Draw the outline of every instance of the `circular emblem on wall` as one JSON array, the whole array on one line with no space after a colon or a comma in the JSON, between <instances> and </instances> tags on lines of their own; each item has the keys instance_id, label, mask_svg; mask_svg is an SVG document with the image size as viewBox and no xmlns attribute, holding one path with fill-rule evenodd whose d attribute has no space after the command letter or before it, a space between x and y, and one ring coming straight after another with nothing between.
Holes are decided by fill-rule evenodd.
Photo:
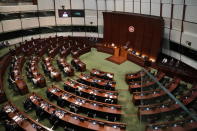
<instances>
[{"instance_id":1,"label":"circular emblem on wall","mask_svg":"<svg viewBox=\"0 0 197 131\"><path fill-rule=\"evenodd\" d=\"M129 26L128 28L129 32L134 32L135 30L136 29L132 26Z\"/></svg>"}]
</instances>

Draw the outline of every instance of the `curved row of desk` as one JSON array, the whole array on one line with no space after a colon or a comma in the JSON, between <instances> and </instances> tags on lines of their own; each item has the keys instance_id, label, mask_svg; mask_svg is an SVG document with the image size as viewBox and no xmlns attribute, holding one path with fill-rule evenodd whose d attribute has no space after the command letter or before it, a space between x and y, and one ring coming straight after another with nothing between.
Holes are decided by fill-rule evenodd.
<instances>
[{"instance_id":1,"label":"curved row of desk","mask_svg":"<svg viewBox=\"0 0 197 131\"><path fill-rule=\"evenodd\" d=\"M107 80L92 76L88 74L81 73L78 80L79 81L85 84L99 88L107 90L111 90L114 91L115 89L116 83L115 81Z\"/></svg>"},{"instance_id":2,"label":"curved row of desk","mask_svg":"<svg viewBox=\"0 0 197 131\"><path fill-rule=\"evenodd\" d=\"M13 88L22 95L27 94L29 91L26 83L23 78L22 73L22 69L26 59L24 56L19 56L17 57L13 57L10 69L11 72L10 77L10 83L12 87Z\"/></svg>"},{"instance_id":3,"label":"curved row of desk","mask_svg":"<svg viewBox=\"0 0 197 131\"><path fill-rule=\"evenodd\" d=\"M46 57L44 58L43 59L43 68L45 73L53 80L57 81L61 81L62 77L61 79L61 74L52 64L52 58L50 57Z\"/></svg>"},{"instance_id":4,"label":"curved row of desk","mask_svg":"<svg viewBox=\"0 0 197 131\"><path fill-rule=\"evenodd\" d=\"M139 71L135 73L129 73L125 74L125 80L127 83L128 85L130 82L137 81L141 81L141 78L145 76L147 74L142 70ZM149 67L147 70L148 71L150 71Z\"/></svg>"},{"instance_id":5,"label":"curved row of desk","mask_svg":"<svg viewBox=\"0 0 197 131\"><path fill-rule=\"evenodd\" d=\"M46 81L44 77L39 71L38 64L40 60L40 58L36 56L32 56L30 59L30 60L27 64L26 71L27 69L27 76L29 80L33 82L33 84L39 87L45 87L46 85Z\"/></svg>"},{"instance_id":6,"label":"curved row of desk","mask_svg":"<svg viewBox=\"0 0 197 131\"><path fill-rule=\"evenodd\" d=\"M11 53L7 53L9 54L6 54L0 62L0 103L2 103L6 101L7 99L4 89L4 81L3 83L4 79L5 72L10 62L12 57Z\"/></svg>"},{"instance_id":7,"label":"curved row of desk","mask_svg":"<svg viewBox=\"0 0 197 131\"><path fill-rule=\"evenodd\" d=\"M139 116L143 119L145 119L150 116L157 115L157 116L161 114L162 113L166 113L171 112L169 113L179 110L181 111L182 110L179 104L172 100L169 103L167 100L167 102L156 104L151 105L141 106L138 108L138 112ZM179 100L181 102L186 106L190 104L191 103L196 100L197 96L197 85L194 85L190 91L186 94L182 96L181 97Z\"/></svg>"},{"instance_id":8,"label":"curved row of desk","mask_svg":"<svg viewBox=\"0 0 197 131\"><path fill-rule=\"evenodd\" d=\"M105 72L94 68L94 69L91 70L90 75L95 76L99 78L109 80L113 80L114 78L114 74L110 72Z\"/></svg>"},{"instance_id":9,"label":"curved row of desk","mask_svg":"<svg viewBox=\"0 0 197 131\"><path fill-rule=\"evenodd\" d=\"M61 58L57 60L57 63L60 69L64 74L66 76L70 76L68 77L73 76L74 76L74 70L71 65L66 62L67 61L62 58Z\"/></svg>"},{"instance_id":10,"label":"curved row of desk","mask_svg":"<svg viewBox=\"0 0 197 131\"><path fill-rule=\"evenodd\" d=\"M90 86L88 86L77 81L71 79L67 79L67 80L64 84L64 88L65 90L70 92L75 93L82 97L92 99L90 100L95 100L97 101L109 103L110 102L112 104L116 104L117 102L118 97L118 93L117 91L113 91L101 89Z\"/></svg>"},{"instance_id":11,"label":"curved row of desk","mask_svg":"<svg viewBox=\"0 0 197 131\"><path fill-rule=\"evenodd\" d=\"M191 118L185 118L187 119L173 121L169 121L161 123L151 124L147 125L146 127L146 131L195 131L197 128L197 122L195 121Z\"/></svg>"},{"instance_id":12,"label":"curved row of desk","mask_svg":"<svg viewBox=\"0 0 197 131\"><path fill-rule=\"evenodd\" d=\"M152 87L156 86L158 84L154 81L150 80L150 81L143 83L142 81L142 84L139 80L139 82L130 82L129 85L129 90L131 93L134 92L141 91L141 87L143 91L144 90L147 90L151 88ZM156 76L155 76L157 80L158 81L162 81L164 79L165 73L161 72L158 72Z\"/></svg>"},{"instance_id":13,"label":"curved row of desk","mask_svg":"<svg viewBox=\"0 0 197 131\"><path fill-rule=\"evenodd\" d=\"M139 105L142 100L144 103L148 103L145 101L150 101L154 99L158 99L159 98L167 95L165 91L161 89L157 89L159 90L146 91L138 92L134 92L133 95L132 100L135 105ZM180 79L178 78L174 78L166 88L167 88L169 92L173 92L178 86L180 82Z\"/></svg>"},{"instance_id":14,"label":"curved row of desk","mask_svg":"<svg viewBox=\"0 0 197 131\"><path fill-rule=\"evenodd\" d=\"M112 122L101 120L96 119L83 116L66 110L57 106L46 100L34 93L31 93L28 98L33 104L35 109L38 108L46 113L46 117L50 117L53 116L55 117L58 124L58 125L62 125L65 126L65 125L69 126L73 126L79 130L95 130L104 131L108 130L113 131L125 130L126 126L126 124L117 122Z\"/></svg>"},{"instance_id":15,"label":"curved row of desk","mask_svg":"<svg viewBox=\"0 0 197 131\"><path fill-rule=\"evenodd\" d=\"M69 105L72 105L76 107L78 111L76 112L81 112L86 114L91 113L98 117L106 118L107 116L108 118L110 117L112 121L116 120L120 120L120 118L122 114L121 110L121 106L119 105L114 104L110 104L99 102L94 100L90 100L76 95L72 93L70 93L61 89L56 86L53 85L53 86L47 89L47 94L48 98L55 100L57 100L57 104L62 107L66 107L65 106L69 107ZM71 110L71 107L70 108Z\"/></svg>"},{"instance_id":16,"label":"curved row of desk","mask_svg":"<svg viewBox=\"0 0 197 131\"><path fill-rule=\"evenodd\" d=\"M82 62L79 58L73 58L71 61L71 65L78 71L82 72L86 71L86 64Z\"/></svg>"},{"instance_id":17,"label":"curved row of desk","mask_svg":"<svg viewBox=\"0 0 197 131\"><path fill-rule=\"evenodd\" d=\"M2 107L1 118L7 119L6 123L5 121L6 126L6 130L11 130L16 131L20 130L33 131L50 131L50 129L49 129L43 125L42 125L29 117L28 115L18 109L15 105L10 102L8 102Z\"/></svg>"}]
</instances>

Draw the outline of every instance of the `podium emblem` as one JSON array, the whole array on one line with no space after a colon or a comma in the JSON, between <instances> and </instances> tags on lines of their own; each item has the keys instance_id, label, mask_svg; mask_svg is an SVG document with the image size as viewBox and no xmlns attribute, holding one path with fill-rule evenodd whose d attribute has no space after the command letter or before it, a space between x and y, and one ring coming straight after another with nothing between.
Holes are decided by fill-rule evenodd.
<instances>
[{"instance_id":1,"label":"podium emblem","mask_svg":"<svg viewBox=\"0 0 197 131\"><path fill-rule=\"evenodd\" d=\"M129 26L128 28L129 32L134 32L135 30L136 29L132 26Z\"/></svg>"}]
</instances>

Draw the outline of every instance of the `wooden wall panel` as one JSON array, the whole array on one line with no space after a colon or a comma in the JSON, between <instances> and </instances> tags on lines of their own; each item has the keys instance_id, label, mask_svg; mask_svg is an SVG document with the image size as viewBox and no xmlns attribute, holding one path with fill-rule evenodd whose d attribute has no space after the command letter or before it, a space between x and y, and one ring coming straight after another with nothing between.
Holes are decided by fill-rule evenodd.
<instances>
[{"instance_id":1,"label":"wooden wall panel","mask_svg":"<svg viewBox=\"0 0 197 131\"><path fill-rule=\"evenodd\" d=\"M111 27L111 14L105 13L104 15L105 19L104 24L104 41L108 41L111 42L111 29L110 31Z\"/></svg>"},{"instance_id":2,"label":"wooden wall panel","mask_svg":"<svg viewBox=\"0 0 197 131\"><path fill-rule=\"evenodd\" d=\"M111 29L112 41L113 42L118 46L119 45L120 35L121 27L120 29L120 24L121 24L119 19L119 15L117 14L112 14L112 18L113 18L111 21L111 25L112 25Z\"/></svg>"},{"instance_id":3,"label":"wooden wall panel","mask_svg":"<svg viewBox=\"0 0 197 131\"><path fill-rule=\"evenodd\" d=\"M145 22L144 31L145 32L147 32L143 34L143 39L142 44L143 42L141 49L142 47L142 54L148 56L148 54L150 54L151 47L150 49L151 45L152 47L153 32L153 27L148 25L150 24L149 23L153 21L150 20L146 20L149 22Z\"/></svg>"},{"instance_id":4,"label":"wooden wall panel","mask_svg":"<svg viewBox=\"0 0 197 131\"><path fill-rule=\"evenodd\" d=\"M121 30L120 33L120 41L119 39L120 44L124 46L128 40L128 31L129 33L128 28L129 21L126 20L129 19L122 15L120 17L120 25L119 25Z\"/></svg>"},{"instance_id":5,"label":"wooden wall panel","mask_svg":"<svg viewBox=\"0 0 197 131\"><path fill-rule=\"evenodd\" d=\"M130 13L110 12L104 12L104 41L107 42L111 43L112 42L116 44L117 46L121 45L123 46L128 40L130 43L129 47L134 49L135 51L140 53L142 55L144 54L151 58L156 59L161 47L161 41L163 33L163 20L161 17L157 17L145 15L136 14ZM129 26L133 26L136 30L133 32L129 32L129 29L128 31ZM110 34L105 34L108 33Z\"/></svg>"}]
</instances>

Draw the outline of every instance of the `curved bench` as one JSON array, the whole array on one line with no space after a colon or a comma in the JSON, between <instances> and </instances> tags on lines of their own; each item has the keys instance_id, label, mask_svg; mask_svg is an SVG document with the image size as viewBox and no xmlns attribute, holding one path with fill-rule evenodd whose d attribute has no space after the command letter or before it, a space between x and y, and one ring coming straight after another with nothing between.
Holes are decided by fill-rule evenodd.
<instances>
[{"instance_id":1,"label":"curved bench","mask_svg":"<svg viewBox=\"0 0 197 131\"><path fill-rule=\"evenodd\" d=\"M116 104L118 100L117 101L118 97L118 93L117 91L113 91L101 89L86 85L74 80L69 79L68 78L66 82L64 82L64 88L65 90L70 92L75 93L80 96L83 97L94 100L107 103Z\"/></svg>"},{"instance_id":2,"label":"curved bench","mask_svg":"<svg viewBox=\"0 0 197 131\"><path fill-rule=\"evenodd\" d=\"M65 123L67 126L72 126L73 124L75 129L77 127L78 130L97 130L102 131L106 130L115 131L124 131L126 128L126 123L112 122L101 120L95 119L87 117L68 111L57 106L46 100L34 93L33 93L29 95L28 99L34 104L35 108L38 108L42 111L46 113L46 117L52 117L54 118L56 123L60 123L56 125L62 124L64 127Z\"/></svg>"},{"instance_id":3,"label":"curved bench","mask_svg":"<svg viewBox=\"0 0 197 131\"><path fill-rule=\"evenodd\" d=\"M62 107L66 106L71 108L69 109L71 110L72 108L68 105L73 105L78 111L76 112L81 112L86 114L90 113L94 114L98 117L105 118L110 116L112 119L113 120L120 120L121 114L122 116L121 107L122 107L121 105L111 104L104 103L93 100L90 100L76 95L72 93L70 93L61 89L56 86L52 85L54 86L47 88L47 94L48 98L52 100L56 100L58 105Z\"/></svg>"}]
</instances>

